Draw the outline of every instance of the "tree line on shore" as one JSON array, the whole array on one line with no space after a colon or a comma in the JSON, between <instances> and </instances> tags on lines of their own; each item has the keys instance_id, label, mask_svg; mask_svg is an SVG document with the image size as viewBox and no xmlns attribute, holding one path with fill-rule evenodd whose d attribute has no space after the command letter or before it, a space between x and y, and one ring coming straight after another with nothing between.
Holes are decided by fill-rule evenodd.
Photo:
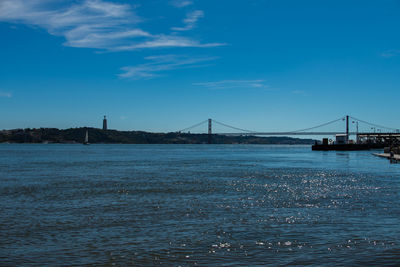
<instances>
[{"instance_id":1,"label":"tree line on shore","mask_svg":"<svg viewBox=\"0 0 400 267\"><path fill-rule=\"evenodd\" d=\"M172 132L168 133L156 133L140 131L129 131L107 130L83 127L81 128L60 129L54 128L34 128L7 130L0 131L0 143L19 143L83 143L85 136L87 130L90 143L131 144L199 144L208 143L208 134L196 134ZM212 134L212 143L217 144L311 144L315 141L311 139L305 139L286 137L270 137L248 136L231 136Z\"/></svg>"}]
</instances>

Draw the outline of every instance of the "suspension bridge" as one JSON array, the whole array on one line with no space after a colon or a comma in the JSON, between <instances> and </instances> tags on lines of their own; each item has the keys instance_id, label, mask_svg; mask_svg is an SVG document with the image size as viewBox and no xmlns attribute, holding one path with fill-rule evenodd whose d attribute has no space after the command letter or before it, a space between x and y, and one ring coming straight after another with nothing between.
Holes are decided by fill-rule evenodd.
<instances>
[{"instance_id":1,"label":"suspension bridge","mask_svg":"<svg viewBox=\"0 0 400 267\"><path fill-rule=\"evenodd\" d=\"M331 121L330 121L311 127L290 131L258 131L241 128L211 119L205 120L183 129L177 132L184 133L190 132L193 129L198 128L201 126L207 126L207 132L209 136L209 141L211 144L211 139L213 134L232 136L306 136L330 136L334 135L345 134L347 138L351 135L357 136L357 140L360 137L384 137L388 136L393 137L400 138L400 130L392 127L380 125L356 118L352 116L347 115ZM335 130L321 131L320 129L337 123L342 121L346 122L344 130ZM218 125L229 129L229 131L223 132L213 133L213 125ZM350 131L350 122L356 127L356 131ZM359 126L363 126L361 131Z\"/></svg>"}]
</instances>

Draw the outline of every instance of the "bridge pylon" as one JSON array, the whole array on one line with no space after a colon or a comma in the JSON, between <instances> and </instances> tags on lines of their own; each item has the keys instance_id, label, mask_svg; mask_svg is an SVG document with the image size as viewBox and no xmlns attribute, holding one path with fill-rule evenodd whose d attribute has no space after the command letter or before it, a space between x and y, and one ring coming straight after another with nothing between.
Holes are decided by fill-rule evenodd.
<instances>
[{"instance_id":1,"label":"bridge pylon","mask_svg":"<svg viewBox=\"0 0 400 267\"><path fill-rule=\"evenodd\" d=\"M346 143L349 143L349 115L346 115Z\"/></svg>"},{"instance_id":2,"label":"bridge pylon","mask_svg":"<svg viewBox=\"0 0 400 267\"><path fill-rule=\"evenodd\" d=\"M212 144L212 119L208 119L208 144Z\"/></svg>"}]
</instances>

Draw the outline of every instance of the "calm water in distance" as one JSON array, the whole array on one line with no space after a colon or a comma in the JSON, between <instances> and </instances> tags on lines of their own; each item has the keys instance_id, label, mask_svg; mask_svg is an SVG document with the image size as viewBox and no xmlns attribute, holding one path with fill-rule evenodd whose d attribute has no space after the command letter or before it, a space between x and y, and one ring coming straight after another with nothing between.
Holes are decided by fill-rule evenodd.
<instances>
[{"instance_id":1,"label":"calm water in distance","mask_svg":"<svg viewBox=\"0 0 400 267\"><path fill-rule=\"evenodd\" d=\"M372 151L350 152L313 152L309 146L218 145L64 145L2 144L0 148L0 265L80 265L123 266L127 265L146 266L160 265L173 266L234 266L293 265L400 265L400 164L391 164L386 160L371 156Z\"/></svg>"}]
</instances>

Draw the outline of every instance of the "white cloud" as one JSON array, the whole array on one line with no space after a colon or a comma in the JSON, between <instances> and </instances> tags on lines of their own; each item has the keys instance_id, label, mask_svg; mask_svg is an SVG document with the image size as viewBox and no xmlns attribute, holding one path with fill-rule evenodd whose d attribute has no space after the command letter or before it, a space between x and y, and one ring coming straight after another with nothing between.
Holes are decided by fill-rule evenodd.
<instances>
[{"instance_id":1,"label":"white cloud","mask_svg":"<svg viewBox=\"0 0 400 267\"><path fill-rule=\"evenodd\" d=\"M58 5L52 4L47 0L32 0L28 1L18 0L3 0L0 4L0 21L4 21L27 24L37 26L46 29L51 35L64 36L66 40L65 45L75 47L81 47L101 49L108 49L115 46L121 45L134 38L151 36L150 34L139 29L136 26L140 19L127 4L120 4L98 0L88 0L74 4L64 1L59 1Z\"/></svg>"},{"instance_id":2,"label":"white cloud","mask_svg":"<svg viewBox=\"0 0 400 267\"><path fill-rule=\"evenodd\" d=\"M195 10L195 11L188 13L186 17L183 21L183 23L186 25L183 27L173 27L172 30L177 31L185 31L193 29L196 25L196 24L199 19L204 17L204 12L201 10Z\"/></svg>"},{"instance_id":3,"label":"white cloud","mask_svg":"<svg viewBox=\"0 0 400 267\"><path fill-rule=\"evenodd\" d=\"M202 48L209 47L223 46L227 44L221 43L207 43L203 44L198 41L185 37L170 35L161 35L157 36L154 36L153 40L146 41L126 46L122 46L114 48L115 51L123 51L139 49L148 48L156 48L177 47L198 47Z\"/></svg>"},{"instance_id":4,"label":"white cloud","mask_svg":"<svg viewBox=\"0 0 400 267\"><path fill-rule=\"evenodd\" d=\"M113 51L133 50L143 48L168 47L208 47L222 45L217 43L203 44L198 41L188 37L165 34L153 34L140 28L138 25L142 20L135 12L134 7L128 4L124 4L103 0L94 0L72 1L62 0L58 1L44 0L0 0L0 21L30 25L46 29L51 35L62 36L66 39L64 45L73 47L90 48ZM197 12L188 17L184 20L185 28L193 28L197 20L202 16L202 12ZM183 6L185 1L178 1Z\"/></svg>"},{"instance_id":5,"label":"white cloud","mask_svg":"<svg viewBox=\"0 0 400 267\"><path fill-rule=\"evenodd\" d=\"M216 89L222 89L243 88L257 88L264 89L269 87L270 86L266 85L264 80L259 79L257 80L225 80L221 81L209 82L194 83L193 85L207 87L205 88Z\"/></svg>"},{"instance_id":6,"label":"white cloud","mask_svg":"<svg viewBox=\"0 0 400 267\"><path fill-rule=\"evenodd\" d=\"M204 66L199 63L209 62L218 58L214 57L201 56L193 57L173 55L162 55L160 56L152 56L144 58L150 62L146 63L135 66L127 66L120 69L124 72L118 75L122 78L141 79L149 79L161 76L160 73L172 70L186 68L191 68Z\"/></svg>"},{"instance_id":7,"label":"white cloud","mask_svg":"<svg viewBox=\"0 0 400 267\"><path fill-rule=\"evenodd\" d=\"M382 53L381 56L387 58L396 57L394 56L399 56L400 54L400 50L395 50L391 49L393 50L388 50Z\"/></svg>"},{"instance_id":8,"label":"white cloud","mask_svg":"<svg viewBox=\"0 0 400 267\"><path fill-rule=\"evenodd\" d=\"M169 3L175 7L180 8L188 6L193 4L193 1L189 0L172 0L174 1L169 1L171 2Z\"/></svg>"},{"instance_id":9,"label":"white cloud","mask_svg":"<svg viewBox=\"0 0 400 267\"><path fill-rule=\"evenodd\" d=\"M11 98L12 97L12 93L8 92L4 92L0 91L0 98Z\"/></svg>"}]
</instances>

